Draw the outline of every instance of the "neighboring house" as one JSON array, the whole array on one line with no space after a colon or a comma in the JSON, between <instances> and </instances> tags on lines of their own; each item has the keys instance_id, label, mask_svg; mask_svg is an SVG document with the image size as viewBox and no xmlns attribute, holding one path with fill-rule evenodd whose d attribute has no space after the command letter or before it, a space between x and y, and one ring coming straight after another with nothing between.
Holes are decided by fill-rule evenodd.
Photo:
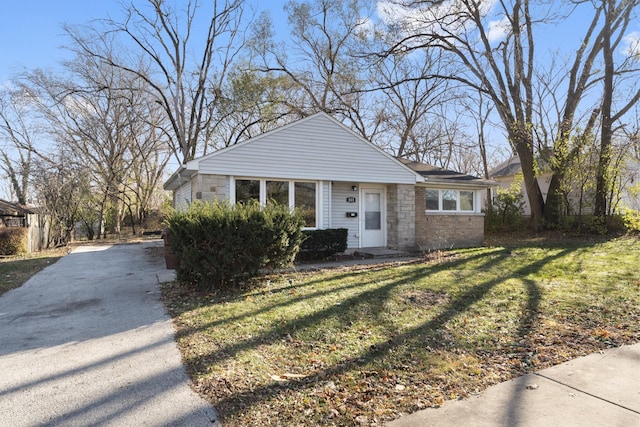
<instances>
[{"instance_id":1,"label":"neighboring house","mask_svg":"<svg viewBox=\"0 0 640 427\"><path fill-rule=\"evenodd\" d=\"M272 199L302 210L308 229L347 228L349 248L383 247L426 250L453 247L468 247L482 245L484 238L484 215L481 210L482 195L491 182L418 163L396 159L361 137L325 113L319 113L189 162L180 167L164 184L164 189L173 191L175 208L184 208L193 200L229 200L233 203L256 199L263 203Z\"/></svg>"},{"instance_id":2,"label":"neighboring house","mask_svg":"<svg viewBox=\"0 0 640 427\"><path fill-rule=\"evenodd\" d=\"M38 251L48 247L47 238L49 223L44 216L38 213L35 209L27 208L18 204L0 200L0 228L7 227L15 227L28 228L27 241L27 248L28 252Z\"/></svg>"},{"instance_id":3,"label":"neighboring house","mask_svg":"<svg viewBox=\"0 0 640 427\"><path fill-rule=\"evenodd\" d=\"M0 227L27 227L29 215L36 214L33 211L18 204L0 200Z\"/></svg>"},{"instance_id":4,"label":"neighboring house","mask_svg":"<svg viewBox=\"0 0 640 427\"><path fill-rule=\"evenodd\" d=\"M620 188L619 198L615 199L614 211L619 212L627 208L640 210L640 163L636 160L629 160L619 176L617 184ZM521 172L521 164L518 156L514 155L489 172L490 179L499 185L492 191L494 196L498 189L509 189L516 179L520 179L520 189L523 195L524 208L524 215L529 216L531 212L529 203ZM585 178L591 180L590 185L585 185L586 189L581 192L579 186L575 186L566 196L572 214L593 214L594 210L593 206L595 182L593 175ZM538 183L543 196L543 200L546 202L552 174L548 172L543 172L538 177Z\"/></svg>"},{"instance_id":5,"label":"neighboring house","mask_svg":"<svg viewBox=\"0 0 640 427\"><path fill-rule=\"evenodd\" d=\"M489 173L489 178L499 185L492 190L492 196L495 196L498 190L509 190L518 176L520 180L520 189L523 195L523 212L525 216L531 216L531 210L521 172L521 163L518 156L514 155L494 168ZM546 172L538 176L538 182L544 200L546 200L551 179L551 172Z\"/></svg>"},{"instance_id":6,"label":"neighboring house","mask_svg":"<svg viewBox=\"0 0 640 427\"><path fill-rule=\"evenodd\" d=\"M640 161L637 159L631 159L626 163L620 184L622 188L621 194L620 207L622 211L627 208L640 211Z\"/></svg>"}]
</instances>

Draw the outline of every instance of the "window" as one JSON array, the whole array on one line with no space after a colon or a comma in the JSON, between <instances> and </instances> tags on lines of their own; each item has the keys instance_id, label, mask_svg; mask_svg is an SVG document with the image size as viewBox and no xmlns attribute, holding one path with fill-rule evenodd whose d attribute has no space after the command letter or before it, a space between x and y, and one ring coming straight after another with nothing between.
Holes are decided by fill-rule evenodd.
<instances>
[{"instance_id":1,"label":"window","mask_svg":"<svg viewBox=\"0 0 640 427\"><path fill-rule=\"evenodd\" d=\"M439 210L439 190L427 189L426 192L426 209L429 210Z\"/></svg>"},{"instance_id":2,"label":"window","mask_svg":"<svg viewBox=\"0 0 640 427\"><path fill-rule=\"evenodd\" d=\"M266 181L266 202L269 203L273 202L287 206L289 205L289 183L286 181Z\"/></svg>"},{"instance_id":3,"label":"window","mask_svg":"<svg viewBox=\"0 0 640 427\"><path fill-rule=\"evenodd\" d=\"M316 183L312 182L294 182L294 207L300 210L303 216L305 223L305 227L316 227Z\"/></svg>"},{"instance_id":4,"label":"window","mask_svg":"<svg viewBox=\"0 0 640 427\"><path fill-rule=\"evenodd\" d=\"M235 179L235 203L245 203L250 200L257 200L264 205L268 203L276 203L288 206L292 209L297 208L302 214L306 228L313 228L317 227L317 182L296 181Z\"/></svg>"},{"instance_id":5,"label":"window","mask_svg":"<svg viewBox=\"0 0 640 427\"><path fill-rule=\"evenodd\" d=\"M449 211L457 211L457 191L453 190L441 190L442 200L442 210Z\"/></svg>"},{"instance_id":6,"label":"window","mask_svg":"<svg viewBox=\"0 0 640 427\"><path fill-rule=\"evenodd\" d=\"M254 180L235 180L235 199L236 203L246 203L252 200L260 200L260 181Z\"/></svg>"},{"instance_id":7,"label":"window","mask_svg":"<svg viewBox=\"0 0 640 427\"><path fill-rule=\"evenodd\" d=\"M472 191L461 191L459 192L460 196L460 210L463 211L474 211L474 192Z\"/></svg>"},{"instance_id":8,"label":"window","mask_svg":"<svg viewBox=\"0 0 640 427\"><path fill-rule=\"evenodd\" d=\"M475 197L475 192L472 190L459 190L445 189L441 190L433 189L425 189L425 196L426 200L425 207L427 211L467 212L475 212L475 205L474 201Z\"/></svg>"}]
</instances>

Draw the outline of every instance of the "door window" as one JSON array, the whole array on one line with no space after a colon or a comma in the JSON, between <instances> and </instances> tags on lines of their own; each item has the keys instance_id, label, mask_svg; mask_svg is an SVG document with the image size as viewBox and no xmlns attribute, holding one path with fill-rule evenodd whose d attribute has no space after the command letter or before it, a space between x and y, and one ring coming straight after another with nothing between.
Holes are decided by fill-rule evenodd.
<instances>
[{"instance_id":1,"label":"door window","mask_svg":"<svg viewBox=\"0 0 640 427\"><path fill-rule=\"evenodd\" d=\"M381 193L365 193L365 230L381 230Z\"/></svg>"}]
</instances>

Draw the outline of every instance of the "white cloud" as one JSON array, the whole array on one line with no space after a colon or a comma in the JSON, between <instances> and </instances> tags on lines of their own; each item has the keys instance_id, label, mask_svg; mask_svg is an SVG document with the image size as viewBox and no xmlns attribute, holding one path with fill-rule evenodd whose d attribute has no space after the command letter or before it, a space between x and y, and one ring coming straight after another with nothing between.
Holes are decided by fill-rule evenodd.
<instances>
[{"instance_id":1,"label":"white cloud","mask_svg":"<svg viewBox=\"0 0 640 427\"><path fill-rule=\"evenodd\" d=\"M460 35L473 29L473 25L468 17L468 7L460 0L445 0L438 3L431 3L424 7L412 6L405 6L395 1L380 0L377 4L377 10L379 18L388 25L397 26L397 30L402 32L405 36L418 33L429 34L447 34ZM504 35L504 20L489 22L489 29L491 36L498 39ZM482 18L490 15L498 0L486 0L479 3L479 11Z\"/></svg>"},{"instance_id":2,"label":"white cloud","mask_svg":"<svg viewBox=\"0 0 640 427\"><path fill-rule=\"evenodd\" d=\"M506 37L509 27L509 20L506 16L499 20L490 21L488 24L487 39L492 43L500 40Z\"/></svg>"},{"instance_id":3,"label":"white cloud","mask_svg":"<svg viewBox=\"0 0 640 427\"><path fill-rule=\"evenodd\" d=\"M622 53L628 56L633 56L640 60L640 32L633 32L628 34L623 38L623 42Z\"/></svg>"}]
</instances>

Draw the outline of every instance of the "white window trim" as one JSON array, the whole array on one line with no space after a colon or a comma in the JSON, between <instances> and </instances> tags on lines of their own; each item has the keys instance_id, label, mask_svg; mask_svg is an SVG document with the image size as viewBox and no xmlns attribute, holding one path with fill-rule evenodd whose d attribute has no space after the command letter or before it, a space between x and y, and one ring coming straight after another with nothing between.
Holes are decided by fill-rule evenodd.
<instances>
[{"instance_id":1,"label":"white window trim","mask_svg":"<svg viewBox=\"0 0 640 427\"><path fill-rule=\"evenodd\" d=\"M437 213L442 214L476 214L480 213L479 206L479 194L478 190L470 189L442 188L424 188L425 194L427 190L438 191L438 209L436 210L426 209L425 205L425 212L433 214ZM457 196L456 201L456 210L443 210L443 191L455 191ZM473 192L473 210L461 210L460 195L461 191Z\"/></svg>"},{"instance_id":2,"label":"white window trim","mask_svg":"<svg viewBox=\"0 0 640 427\"><path fill-rule=\"evenodd\" d=\"M289 207L292 212L295 207L295 183L298 182L314 183L316 190L315 200L316 206L316 227L303 227L303 230L315 230L320 228L319 226L321 218L320 212L321 190L320 181L309 180L305 179L294 179L262 178L235 176L230 176L230 197L229 197L231 204L236 204L236 180L246 180L259 181L260 190L260 195L259 202L262 206L266 206L266 182L271 181L288 182L288 189Z\"/></svg>"}]
</instances>

